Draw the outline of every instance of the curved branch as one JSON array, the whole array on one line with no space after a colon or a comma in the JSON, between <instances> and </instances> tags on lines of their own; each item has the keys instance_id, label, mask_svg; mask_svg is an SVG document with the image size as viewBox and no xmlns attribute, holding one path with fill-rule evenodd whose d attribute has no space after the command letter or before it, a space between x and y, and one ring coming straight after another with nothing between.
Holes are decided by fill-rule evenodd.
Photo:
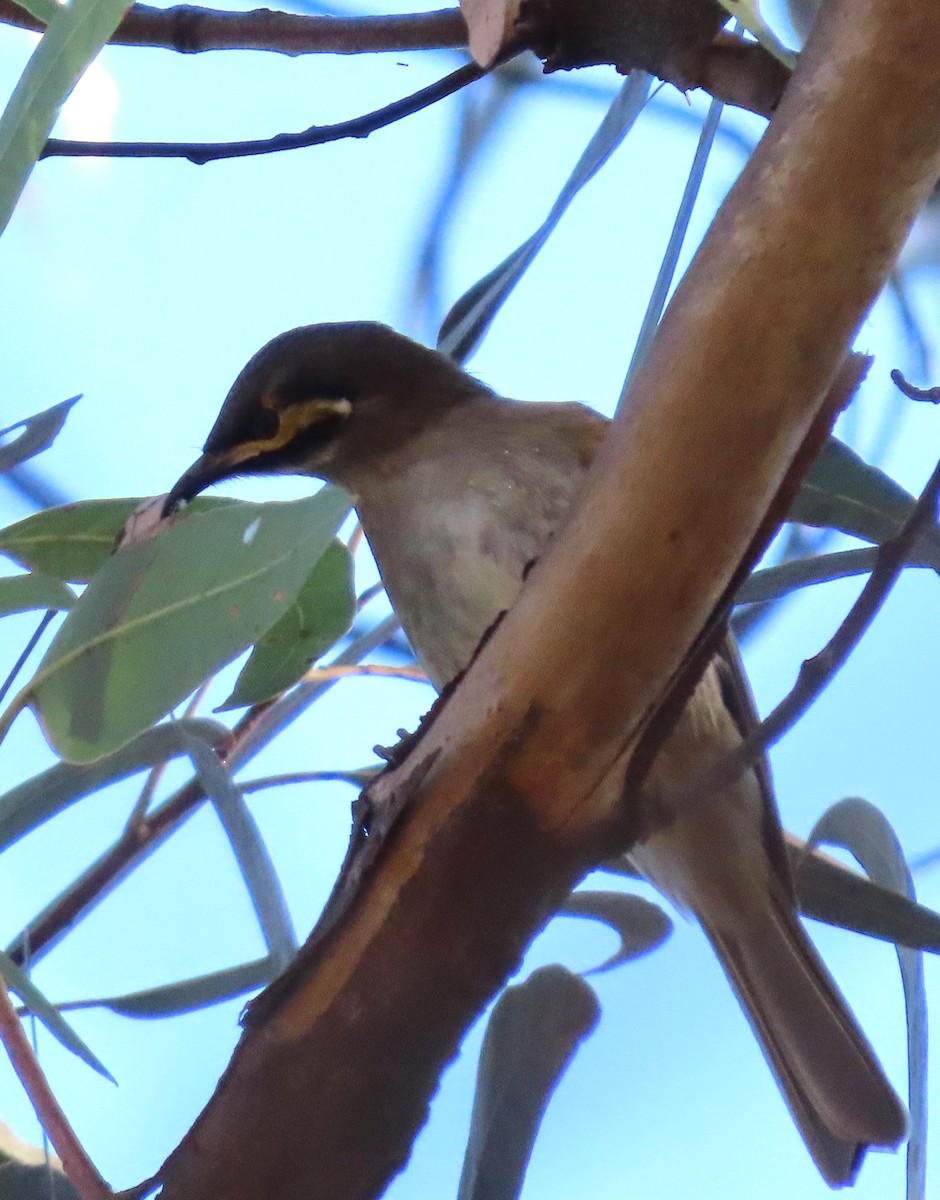
<instances>
[{"instance_id":1,"label":"curved branch","mask_svg":"<svg viewBox=\"0 0 940 1200\"><path fill-rule=\"evenodd\" d=\"M294 14L261 9L244 12L229 12L191 5L179 5L165 9L134 3L110 40L110 44L162 48L190 54L216 50L251 49L294 55L317 53L351 54L463 48L467 45L466 25L459 9L444 9L425 13L354 17ZM13 0L0 0L0 22L41 33L45 26Z\"/></svg>"},{"instance_id":2,"label":"curved branch","mask_svg":"<svg viewBox=\"0 0 940 1200\"><path fill-rule=\"evenodd\" d=\"M303 132L280 134L268 139L210 143L198 142L101 142L49 139L38 158L61 157L147 158L184 158L197 165L219 160L255 156L309 147L348 138L364 138L451 95L487 74L489 69L468 63L431 85L373 112L328 126L313 126Z\"/></svg>"}]
</instances>

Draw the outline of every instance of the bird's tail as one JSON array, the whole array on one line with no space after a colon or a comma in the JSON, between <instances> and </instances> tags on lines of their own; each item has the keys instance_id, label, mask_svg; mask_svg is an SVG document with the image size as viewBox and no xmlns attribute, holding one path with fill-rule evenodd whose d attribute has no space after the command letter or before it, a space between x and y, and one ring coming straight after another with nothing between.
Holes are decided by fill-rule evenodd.
<instances>
[{"instance_id":1,"label":"bird's tail","mask_svg":"<svg viewBox=\"0 0 940 1200\"><path fill-rule=\"evenodd\" d=\"M832 1187L852 1183L868 1146L894 1149L907 1134L907 1114L848 1007L797 918L780 897L765 893L760 903L730 923L721 920L721 905L711 914L708 905L696 904L698 917L721 962L777 1080L794 1119L822 1175Z\"/></svg>"}]
</instances>

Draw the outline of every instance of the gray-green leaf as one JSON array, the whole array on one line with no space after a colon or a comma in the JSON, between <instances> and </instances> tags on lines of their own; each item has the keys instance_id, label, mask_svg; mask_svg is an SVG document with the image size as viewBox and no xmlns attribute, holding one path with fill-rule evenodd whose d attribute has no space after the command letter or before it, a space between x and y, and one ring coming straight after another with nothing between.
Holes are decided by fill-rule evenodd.
<instances>
[{"instance_id":1,"label":"gray-green leaf","mask_svg":"<svg viewBox=\"0 0 940 1200\"><path fill-rule=\"evenodd\" d=\"M492 1011L481 1050L470 1130L458 1192L458 1200L514 1200L519 1195L538 1129L551 1096L578 1047L597 1025L600 1009L594 992L584 980L556 964L536 970L524 984L505 989Z\"/></svg>"},{"instance_id":2,"label":"gray-green leaf","mask_svg":"<svg viewBox=\"0 0 940 1200\"><path fill-rule=\"evenodd\" d=\"M16 576L0 577L0 616L39 609L54 610L61 610L70 608L76 600L75 594L62 582L56 578L38 573L31 573Z\"/></svg>"},{"instance_id":3,"label":"gray-green leaf","mask_svg":"<svg viewBox=\"0 0 940 1200\"><path fill-rule=\"evenodd\" d=\"M93 1069L113 1083L117 1081L50 1002L28 977L4 952L0 949L0 971L9 989L17 994L22 1002L46 1027L59 1042Z\"/></svg>"},{"instance_id":4,"label":"gray-green leaf","mask_svg":"<svg viewBox=\"0 0 940 1200\"><path fill-rule=\"evenodd\" d=\"M288 504L228 505L174 524L160 536L116 553L94 578L58 632L34 676L13 705L31 704L50 743L66 761L86 763L118 750L184 698L204 680L263 635L288 610L310 569L333 539L351 504L346 493L327 487L312 497Z\"/></svg>"},{"instance_id":5,"label":"gray-green leaf","mask_svg":"<svg viewBox=\"0 0 940 1200\"><path fill-rule=\"evenodd\" d=\"M352 557L344 544L335 540L314 567L288 611L256 644L237 680L231 696L215 711L220 711L260 703L286 690L300 679L314 660L335 644L349 628L355 611Z\"/></svg>"},{"instance_id":6,"label":"gray-green leaf","mask_svg":"<svg viewBox=\"0 0 940 1200\"><path fill-rule=\"evenodd\" d=\"M915 499L881 470L868 463L838 439L830 438L802 484L789 513L790 520L813 526L833 528L875 544L880 544L898 533L914 508ZM940 531L935 527L926 532L917 547L916 558L940 570Z\"/></svg>"},{"instance_id":7,"label":"gray-green leaf","mask_svg":"<svg viewBox=\"0 0 940 1200\"><path fill-rule=\"evenodd\" d=\"M461 363L470 357L482 339L497 313L545 243L579 191L598 171L627 135L647 102L651 80L645 71L633 70L623 85L570 175L544 223L520 246L458 299L444 318L438 335L437 348Z\"/></svg>"},{"instance_id":8,"label":"gray-green leaf","mask_svg":"<svg viewBox=\"0 0 940 1200\"><path fill-rule=\"evenodd\" d=\"M617 951L602 963L587 973L599 973L623 964L652 950L662 943L672 931L672 921L658 905L634 894L607 890L579 890L572 893L559 910L559 915L573 916L600 921L612 928L619 937L621 944Z\"/></svg>"},{"instance_id":9,"label":"gray-green leaf","mask_svg":"<svg viewBox=\"0 0 940 1200\"><path fill-rule=\"evenodd\" d=\"M106 563L127 520L145 501L144 497L82 501L47 509L0 530L0 550L26 569L42 572L66 582L87 582ZM189 516L242 502L222 497L199 497L187 506Z\"/></svg>"},{"instance_id":10,"label":"gray-green leaf","mask_svg":"<svg viewBox=\"0 0 940 1200\"><path fill-rule=\"evenodd\" d=\"M23 431L13 442L0 447L0 473L4 473L48 448L61 430L70 409L81 396L75 396L10 426L0 431L0 440L22 426Z\"/></svg>"}]
</instances>

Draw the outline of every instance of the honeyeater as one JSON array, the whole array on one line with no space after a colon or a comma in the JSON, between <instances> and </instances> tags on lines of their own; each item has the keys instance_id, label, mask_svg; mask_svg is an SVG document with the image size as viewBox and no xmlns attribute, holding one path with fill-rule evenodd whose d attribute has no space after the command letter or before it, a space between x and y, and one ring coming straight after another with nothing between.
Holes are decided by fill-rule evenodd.
<instances>
[{"instance_id":1,"label":"honeyeater","mask_svg":"<svg viewBox=\"0 0 940 1200\"><path fill-rule=\"evenodd\" d=\"M503 398L445 357L379 324L359 322L307 326L276 337L253 357L233 384L200 457L168 494L167 511L218 481L240 475L293 472L340 484L352 496L393 607L431 681L439 690L467 666L484 633L516 597L526 571L576 501L608 421L578 403L529 403ZM669 807L685 782L735 749L752 714L750 695L730 638L705 671L654 762L638 799L667 813L630 851L636 868L681 909L694 914L710 941L757 1038L803 1138L825 1179L834 1186L851 1182L867 1146L895 1147L906 1133L906 1114L861 1030L796 916L794 893L776 806L764 764L741 774L734 783L695 803Z\"/></svg>"}]
</instances>

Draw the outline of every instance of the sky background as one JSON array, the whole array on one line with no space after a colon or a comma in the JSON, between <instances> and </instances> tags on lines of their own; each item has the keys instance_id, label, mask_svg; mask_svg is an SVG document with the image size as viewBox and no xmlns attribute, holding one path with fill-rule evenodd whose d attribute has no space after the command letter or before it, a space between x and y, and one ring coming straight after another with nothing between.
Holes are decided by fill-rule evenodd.
<instances>
[{"instance_id":1,"label":"sky background","mask_svg":"<svg viewBox=\"0 0 940 1200\"><path fill-rule=\"evenodd\" d=\"M425 339L434 331L415 320L407 299L422 231L451 165L458 98L368 138L267 158L210 164L49 160L38 165L0 245L0 426L82 392L61 437L35 465L70 498L163 493L197 453L237 370L274 333L315 321L374 317ZM828 1194L791 1123L748 1028L701 933L679 918L674 936L650 957L593 980L604 1011L599 1029L581 1050L548 1111L525 1184L526 1200L586 1195L811 1200ZM493 326L469 368L502 393L532 399L582 400L612 412L688 169L705 103L666 88L600 175L582 193ZM940 844L936 681L940 673L936 576L909 571L847 667L772 757L785 825L804 835L827 805L847 795L864 796L886 811L911 857ZM107 49L73 94L56 131L64 136L168 139L261 137L363 113L429 83L457 65L455 55L410 53L348 59L231 53L185 57L161 50ZM256 922L215 816L205 807L35 968L36 983L54 999L122 993L228 966L264 953ZM127 1187L154 1171L206 1102L237 1038L238 1001L169 1021L136 1022L94 1011L75 1014L74 1025L120 1081L115 1089L39 1031L41 1059L92 1157L114 1187ZM441 291L446 306L538 227L620 82L612 71L596 70L529 88L513 102L461 196L445 252ZM431 689L417 683L344 681L241 778L284 770L359 767L430 705ZM143 778L92 796L16 845L0 862L0 938L4 943L121 831ZM310 930L344 852L352 790L339 784L265 791L251 803L283 878L300 935ZM913 492L920 489L937 457L937 410L898 400L887 378L892 366L914 371L893 300L879 302L857 345L877 355L870 379L841 432L867 454L888 415L896 429L882 465ZM813 927L822 950L902 1093L906 1087L903 1006L893 950L855 936ZM800 662L829 636L858 592L858 581L842 581L794 597L744 648L748 669L763 711L790 689ZM483 1025L477 1024L444 1080L409 1167L388 1192L398 1200L455 1194ZM589 922L557 919L534 944L519 977L546 961L584 970L612 951L613 935ZM738 140L758 138L761 122L732 112L708 168L689 242L693 247L743 162ZM28 715L0 748L4 788L49 764L50 755ZM855 1193L869 1200L903 1196L904 1156L869 1156ZM934 267L920 265L907 280L913 305L934 344L940 332ZM12 1074L0 1065L0 1116L31 1142L38 1128ZM36 39L3 26L0 36L0 90L9 93ZM35 616L3 622L1 675L33 629ZM251 500L304 494L302 482L263 480L230 489ZM0 523L10 523L31 511L23 499L0 487ZM921 900L940 907L937 872L917 875ZM927 961L928 994L940 995L940 975ZM174 766L161 795L186 775ZM227 694L231 674L218 683L216 704ZM360 586L374 578L361 563Z\"/></svg>"}]
</instances>

